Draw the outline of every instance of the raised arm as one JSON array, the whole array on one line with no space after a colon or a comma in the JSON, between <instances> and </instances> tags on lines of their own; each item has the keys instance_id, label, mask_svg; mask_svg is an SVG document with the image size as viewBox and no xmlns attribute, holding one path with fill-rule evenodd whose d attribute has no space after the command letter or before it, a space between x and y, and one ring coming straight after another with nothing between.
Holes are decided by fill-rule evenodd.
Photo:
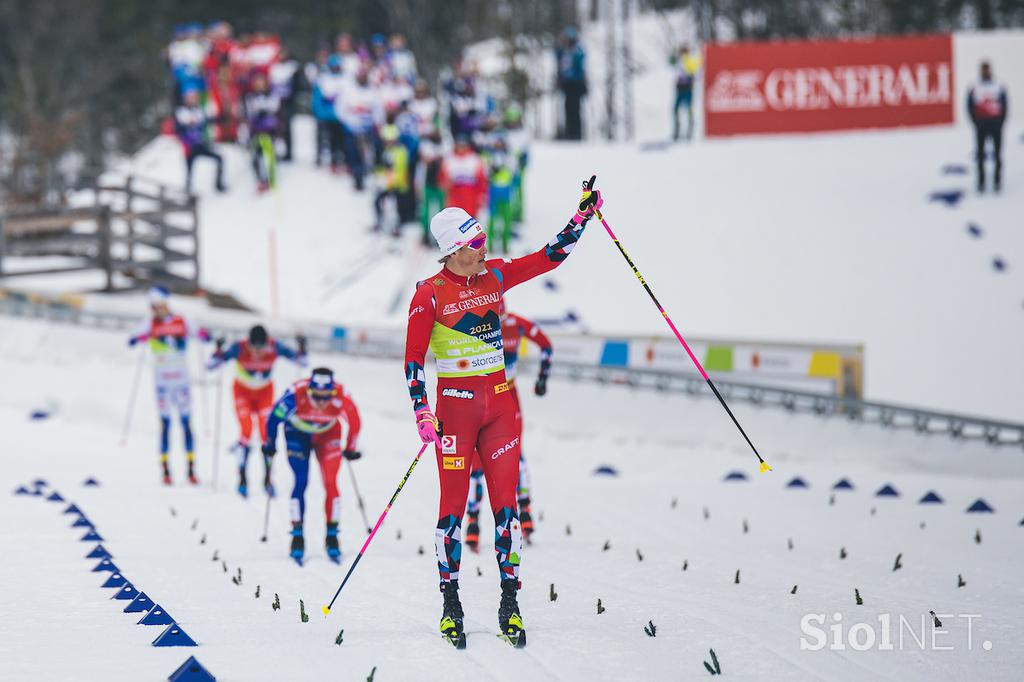
<instances>
[{"instance_id":1,"label":"raised arm","mask_svg":"<svg viewBox=\"0 0 1024 682\"><path fill-rule=\"evenodd\" d=\"M278 355L294 362L301 367L307 367L307 359L303 346L304 342L300 341L300 348L294 349L275 339L275 350ZM298 337L302 339L305 337Z\"/></svg>"},{"instance_id":2,"label":"raised arm","mask_svg":"<svg viewBox=\"0 0 1024 682\"><path fill-rule=\"evenodd\" d=\"M212 370L231 360L235 360L239 357L240 349L240 342L233 342L226 350L219 347L213 354L207 364L207 369Z\"/></svg>"},{"instance_id":3,"label":"raised arm","mask_svg":"<svg viewBox=\"0 0 1024 682\"><path fill-rule=\"evenodd\" d=\"M494 260L487 263L488 267L498 271L505 290L552 270L565 260L581 237L588 221L601 206L603 201L598 190L585 189L575 215L571 218L563 229L553 237L545 247L527 256L510 260Z\"/></svg>"}]
</instances>

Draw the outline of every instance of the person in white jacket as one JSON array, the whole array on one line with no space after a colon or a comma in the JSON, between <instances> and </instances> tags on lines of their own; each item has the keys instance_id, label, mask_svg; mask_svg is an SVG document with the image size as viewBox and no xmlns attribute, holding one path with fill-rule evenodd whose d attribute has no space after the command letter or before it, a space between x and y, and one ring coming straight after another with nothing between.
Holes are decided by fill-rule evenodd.
<instances>
[{"instance_id":1,"label":"person in white jacket","mask_svg":"<svg viewBox=\"0 0 1024 682\"><path fill-rule=\"evenodd\" d=\"M150 290L149 297L152 315L133 332L128 341L130 347L145 341L153 357L156 396L161 425L160 456L164 485L172 484L168 460L170 423L172 408L177 410L182 424L189 482L194 485L198 484L194 467L194 444L190 421L190 381L187 359L187 341L196 338L203 341L209 341L210 335L203 327L198 327L182 316L171 313L169 306L169 292L162 287L155 286Z\"/></svg>"},{"instance_id":2,"label":"person in white jacket","mask_svg":"<svg viewBox=\"0 0 1024 682\"><path fill-rule=\"evenodd\" d=\"M377 139L377 131L383 122L383 110L378 94L369 86L368 71L361 67L354 80L346 82L339 96L335 101L335 111L342 125L345 137L345 155L355 182L355 188L360 191L364 188L365 177L370 153L375 153L379 146Z\"/></svg>"}]
</instances>

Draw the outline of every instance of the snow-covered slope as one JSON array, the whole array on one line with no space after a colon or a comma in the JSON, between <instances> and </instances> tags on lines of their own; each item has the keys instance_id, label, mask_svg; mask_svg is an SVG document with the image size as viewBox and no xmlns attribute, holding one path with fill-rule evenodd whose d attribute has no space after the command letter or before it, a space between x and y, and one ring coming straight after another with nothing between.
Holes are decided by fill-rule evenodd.
<instances>
[{"instance_id":1,"label":"snow-covered slope","mask_svg":"<svg viewBox=\"0 0 1024 682\"><path fill-rule=\"evenodd\" d=\"M645 143L666 136L671 71L662 53L690 31L686 13L669 13L666 21L651 14L637 18L633 33L642 70L636 81L639 144L536 143L526 181L527 219L515 255L541 246L570 216L581 179L596 171L606 198L606 216L682 330L695 336L865 344L867 397L1019 421L1024 396L1024 355L1018 351L1024 332L1024 236L1017 224L1024 211L1024 158L1015 118L1007 125L1005 191L999 196L973 194L969 169L972 138L962 122L955 127L703 141L658 148ZM296 163L281 165L279 191L258 197L246 152L225 147L229 195L212 194L212 167L200 159L195 185L201 196L201 263L208 288L228 291L264 313L275 313L272 270L278 274L278 313L289 320L402 327L413 283L435 271L434 253L418 244L418 227L396 242L370 234L371 196L353 193L350 180L311 166L314 126L307 117L295 120ZM512 306L527 315L549 320L576 311L584 329L607 334L665 334L666 330L612 245L595 223L573 257L549 278L549 286L527 285L509 295ZM1022 50L1022 33L957 34L957 89L981 56L989 55L1000 65ZM180 148L171 138L158 138L122 169L179 186L185 178ZM599 27L586 28L595 83L602 71ZM964 192L954 206L928 200L934 191ZM472 52L485 66L500 46L488 43ZM60 290L68 279L30 284Z\"/></svg>"},{"instance_id":2,"label":"snow-covered slope","mask_svg":"<svg viewBox=\"0 0 1024 682\"><path fill-rule=\"evenodd\" d=\"M162 679L192 653L221 680L365 679L375 665L377 680L697 679L713 647L725 674L737 679L963 679L1013 679L1022 664L1020 619L1024 461L1019 452L741 407L739 415L776 471L760 476L727 420L712 401L555 382L544 401L524 394L526 456L533 467L535 509L541 517L535 541L523 558L521 603L531 636L526 651L514 651L494 637L498 581L491 551L465 555L462 580L469 635L469 651L456 653L435 634L440 604L432 545L437 499L435 463L423 459L326 622L320 613L365 537L346 471L342 473L344 566L327 563L320 548L322 491L318 478L309 486L307 534L311 559L302 569L287 559L287 512L284 498L272 503L269 543L260 544L264 499L240 500L231 490L233 458L221 455L218 492L212 492L211 385L195 396L201 489L162 488L157 481L156 422L147 369L127 449L117 445L134 364L117 333L3 319L0 371L16 390L0 393L0 423L11 447L4 460L2 493L0 658L9 679ZM353 467L372 517L381 511L418 448L403 385L391 363L324 356L349 386L365 415L364 458ZM140 616L124 614L84 556L91 548L61 504L12 494L14 487L42 477L92 520L123 574L167 610L200 645L196 650L150 647L161 628L135 625ZM904 627L902 651L802 651L800 622L805 613L840 614L847 628L861 621L879 631L879 614L891 614L897 646L902 615L917 634L933 609L944 623L935 641L953 651L920 650ZM222 398L223 444L236 432L227 398ZM273 473L279 490L287 496L292 476L281 460ZM28 410L46 404L57 411L48 421L27 421ZM967 515L964 508L982 496L997 513ZM899 488L898 500L872 496L886 482ZM931 488L943 497L945 505L915 504ZM172 468L180 482L183 467L176 432ZM830 486L848 476L856 490L831 494ZM729 470L745 471L750 481L722 483ZM808 481L809 490L783 487L796 474ZM617 478L591 475L599 465L615 466ZM82 488L86 476L99 478L101 488ZM653 639L642 632L649 620L658 628ZM299 622L300 598L311 620ZM891 571L897 553L904 567ZM285 366L278 383L293 375Z\"/></svg>"},{"instance_id":3,"label":"snow-covered slope","mask_svg":"<svg viewBox=\"0 0 1024 682\"><path fill-rule=\"evenodd\" d=\"M714 337L864 343L866 348L866 390L868 397L1019 421L1024 394L1024 356L1018 351L1024 328L1021 301L1024 296L1024 238L1014 217L1024 212L1024 176L1019 143L1010 139L1006 151L1006 190L1002 196L976 196L969 190L970 176L943 174L944 165L967 165L968 135L956 128L697 142L649 152L630 145L536 143L526 183L527 219L516 255L543 244L569 218L581 179L595 171L605 194L607 219L685 334ZM310 165L311 126L298 120L299 161L282 169L280 193L256 197L244 153L226 149L232 193L222 197L208 192L211 179L200 170L203 269L210 288L230 291L258 309L270 312L269 240L272 229L277 248L281 314L287 318L402 327L413 284L436 269L433 253L417 244L418 235L409 229L398 246L369 233L370 197L352 193L350 179L335 177ZM525 286L509 294L513 307L527 315L554 319L573 309L592 332L664 334L663 324L599 224L594 223L573 257L550 278L555 287ZM135 158L134 171L175 183L182 182L180 153L173 141L161 138ZM966 190L956 208L928 200L931 191ZM971 237L969 225L980 227L981 237ZM997 257L1007 266L1000 272L992 267Z\"/></svg>"}]
</instances>

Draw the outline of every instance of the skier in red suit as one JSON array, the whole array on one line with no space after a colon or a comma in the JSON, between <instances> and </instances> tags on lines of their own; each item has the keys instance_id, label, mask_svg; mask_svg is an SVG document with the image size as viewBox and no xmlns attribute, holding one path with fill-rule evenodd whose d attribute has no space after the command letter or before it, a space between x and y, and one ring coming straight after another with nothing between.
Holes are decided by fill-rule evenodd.
<instances>
[{"instance_id":1,"label":"skier in red suit","mask_svg":"<svg viewBox=\"0 0 1024 682\"><path fill-rule=\"evenodd\" d=\"M458 595L462 521L468 496L470 467L475 451L480 454L495 522L495 550L500 574L502 595L498 612L501 635L517 646L525 645L525 632L516 598L522 541L516 498L519 469L519 441L515 404L505 373L500 311L505 291L557 267L570 254L590 218L602 203L599 191L587 189L573 218L544 248L518 259L486 259L486 236L478 221L458 207L447 207L432 218L430 228L441 252L442 270L419 284L410 304L405 361L406 375L421 440L434 444L440 479L440 508L434 543L444 602L440 630L456 646L464 645L463 614ZM423 365L428 347L435 354L438 376L436 417L428 402Z\"/></svg>"},{"instance_id":2,"label":"skier in red suit","mask_svg":"<svg viewBox=\"0 0 1024 682\"><path fill-rule=\"evenodd\" d=\"M289 463L295 478L290 504L292 527L291 556L301 563L305 549L303 532L305 501L310 456L315 452L326 491L325 512L327 529L325 545L329 559L340 561L338 534L340 517L340 499L336 480L342 457L351 461L361 457L357 444L361 426L360 416L349 393L335 381L331 370L321 367L313 370L310 378L294 383L278 400L267 422L267 438L262 449L265 457L272 458L276 451L278 429L283 423Z\"/></svg>"},{"instance_id":3,"label":"skier in red suit","mask_svg":"<svg viewBox=\"0 0 1024 682\"><path fill-rule=\"evenodd\" d=\"M519 477L517 491L519 514L523 537L528 544L534 529L531 508L529 468L522 452L522 420L516 380L520 346L524 337L540 348L540 370L534 389L537 396L546 395L546 383L550 370L550 360L552 353L552 345L549 339L538 326L528 319L511 313L502 315L502 331L505 372L516 407L516 419L520 443ZM483 495L483 468L478 453L474 457L471 473L471 482L467 507L468 522L465 538L466 545L474 552L479 551L479 511Z\"/></svg>"},{"instance_id":4,"label":"skier in red suit","mask_svg":"<svg viewBox=\"0 0 1024 682\"><path fill-rule=\"evenodd\" d=\"M250 329L247 340L235 342L225 350L219 347L206 367L211 370L230 360L236 360L237 375L233 383L233 391L236 414L240 428L240 438L233 448L239 458L239 478L238 491L243 497L247 496L247 466L254 420L259 431L261 444L267 440L266 423L274 402L272 371L278 357L285 357L302 367L306 366L304 339L299 337L299 349L293 349L268 335L263 325L256 325ZM266 467L264 485L268 494L273 495L273 487Z\"/></svg>"}]
</instances>

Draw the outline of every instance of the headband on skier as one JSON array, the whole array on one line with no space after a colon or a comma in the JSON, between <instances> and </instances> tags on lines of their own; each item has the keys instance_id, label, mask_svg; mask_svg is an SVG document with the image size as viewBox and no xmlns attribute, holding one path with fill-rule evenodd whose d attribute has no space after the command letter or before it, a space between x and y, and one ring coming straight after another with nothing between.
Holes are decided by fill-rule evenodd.
<instances>
[{"instance_id":1,"label":"headband on skier","mask_svg":"<svg viewBox=\"0 0 1024 682\"><path fill-rule=\"evenodd\" d=\"M320 367L313 370L308 386L308 391L311 397L318 400L326 400L336 396L336 387L333 378L333 372L327 368Z\"/></svg>"},{"instance_id":2,"label":"headband on skier","mask_svg":"<svg viewBox=\"0 0 1024 682\"><path fill-rule=\"evenodd\" d=\"M149 291L148 296L150 305L153 306L162 304L165 305L169 303L170 294L168 290L160 286L153 286Z\"/></svg>"}]
</instances>

